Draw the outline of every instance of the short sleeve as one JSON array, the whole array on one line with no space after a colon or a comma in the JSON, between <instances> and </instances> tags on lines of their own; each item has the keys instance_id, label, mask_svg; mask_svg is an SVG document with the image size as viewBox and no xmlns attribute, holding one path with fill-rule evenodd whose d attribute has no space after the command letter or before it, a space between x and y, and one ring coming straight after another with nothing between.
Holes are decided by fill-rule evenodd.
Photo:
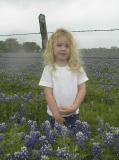
<instances>
[{"instance_id":1,"label":"short sleeve","mask_svg":"<svg viewBox=\"0 0 119 160\"><path fill-rule=\"evenodd\" d=\"M78 85L79 85L89 80L86 73L82 67L81 70L81 71L78 75Z\"/></svg>"},{"instance_id":2,"label":"short sleeve","mask_svg":"<svg viewBox=\"0 0 119 160\"><path fill-rule=\"evenodd\" d=\"M42 74L39 84L39 86L51 87L51 89L53 85L52 81L51 68L49 66L45 66L45 67Z\"/></svg>"}]
</instances>

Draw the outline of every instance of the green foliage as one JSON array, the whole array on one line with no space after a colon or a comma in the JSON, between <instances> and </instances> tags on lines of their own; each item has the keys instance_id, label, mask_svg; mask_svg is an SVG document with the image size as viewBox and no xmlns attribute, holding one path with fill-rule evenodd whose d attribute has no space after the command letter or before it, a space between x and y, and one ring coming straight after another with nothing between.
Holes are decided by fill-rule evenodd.
<instances>
[{"instance_id":1,"label":"green foliage","mask_svg":"<svg viewBox=\"0 0 119 160\"><path fill-rule=\"evenodd\" d=\"M19 44L19 43L16 38L9 38L4 41L0 41L0 53L11 52L20 52L18 51L22 52L20 51L29 52L39 52L40 50L40 46L38 45L34 42L24 42L23 44Z\"/></svg>"},{"instance_id":2,"label":"green foliage","mask_svg":"<svg viewBox=\"0 0 119 160\"><path fill-rule=\"evenodd\" d=\"M39 52L40 48L35 42L26 42L24 43L23 44L23 50L26 52Z\"/></svg>"}]
</instances>

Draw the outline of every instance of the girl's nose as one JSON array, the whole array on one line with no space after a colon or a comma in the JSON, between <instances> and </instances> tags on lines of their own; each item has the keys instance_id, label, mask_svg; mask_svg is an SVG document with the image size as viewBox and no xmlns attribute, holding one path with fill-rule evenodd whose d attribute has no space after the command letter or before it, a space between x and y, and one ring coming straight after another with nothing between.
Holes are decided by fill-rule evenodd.
<instances>
[{"instance_id":1,"label":"girl's nose","mask_svg":"<svg viewBox=\"0 0 119 160\"><path fill-rule=\"evenodd\" d=\"M66 46L64 45L62 45L61 49L64 50L66 49Z\"/></svg>"}]
</instances>

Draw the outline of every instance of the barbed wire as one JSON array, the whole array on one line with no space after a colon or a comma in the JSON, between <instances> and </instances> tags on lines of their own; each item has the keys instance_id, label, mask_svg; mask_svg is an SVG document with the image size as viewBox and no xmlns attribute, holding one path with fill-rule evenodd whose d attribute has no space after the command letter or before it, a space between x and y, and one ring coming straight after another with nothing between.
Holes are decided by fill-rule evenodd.
<instances>
[{"instance_id":1,"label":"barbed wire","mask_svg":"<svg viewBox=\"0 0 119 160\"><path fill-rule=\"evenodd\" d=\"M42 34L39 32L37 33L23 33L15 34L17 33L13 34L6 34L0 35L1 36L14 36L25 35L29 35Z\"/></svg>"},{"instance_id":2,"label":"barbed wire","mask_svg":"<svg viewBox=\"0 0 119 160\"><path fill-rule=\"evenodd\" d=\"M101 31L102 32L107 31L105 32L110 31L119 31L119 29L96 29L98 30L94 29L96 30L78 30L74 31L76 30L70 32L100 32Z\"/></svg>"},{"instance_id":3,"label":"barbed wire","mask_svg":"<svg viewBox=\"0 0 119 160\"><path fill-rule=\"evenodd\" d=\"M119 31L118 27L117 29L99 29L85 30L74 30L70 32L108 32L115 31ZM17 36L22 35L20 36L25 35L33 35L42 34L39 32L35 32L37 33L21 33L7 34L0 34L0 36ZM51 31L47 32L49 34L54 33L52 31L50 32Z\"/></svg>"}]
</instances>

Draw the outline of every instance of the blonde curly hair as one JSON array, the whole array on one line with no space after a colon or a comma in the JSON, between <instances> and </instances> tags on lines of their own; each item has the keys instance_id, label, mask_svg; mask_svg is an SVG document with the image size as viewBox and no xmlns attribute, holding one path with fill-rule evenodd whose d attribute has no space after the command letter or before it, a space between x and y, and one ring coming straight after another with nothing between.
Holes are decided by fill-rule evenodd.
<instances>
[{"instance_id":1,"label":"blonde curly hair","mask_svg":"<svg viewBox=\"0 0 119 160\"><path fill-rule=\"evenodd\" d=\"M57 31L53 33L50 37L46 45L46 48L44 52L44 61L45 65L50 65L54 71L55 69L56 71L55 64L55 60L53 48L54 42L56 42L57 41L59 37L64 36L66 37L69 42L70 52L70 56L68 60L68 65L71 71L76 72L80 72L81 65L79 55L79 51L77 47L76 42L73 37L71 33L66 30L61 28L62 29L55 30Z\"/></svg>"}]
</instances>

